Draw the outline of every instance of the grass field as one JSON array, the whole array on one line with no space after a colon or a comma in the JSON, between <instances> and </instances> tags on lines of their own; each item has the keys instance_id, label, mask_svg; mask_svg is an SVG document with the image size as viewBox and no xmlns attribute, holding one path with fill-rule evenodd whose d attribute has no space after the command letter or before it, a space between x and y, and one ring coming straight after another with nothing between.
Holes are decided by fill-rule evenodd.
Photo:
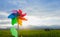
<instances>
[{"instance_id":1,"label":"grass field","mask_svg":"<svg viewBox=\"0 0 60 37\"><path fill-rule=\"evenodd\" d=\"M19 32L19 37L22 35L22 37L60 37L60 30L52 30L48 31L42 30L21 30L17 31ZM0 37L13 37L10 32L9 30L0 30Z\"/></svg>"}]
</instances>

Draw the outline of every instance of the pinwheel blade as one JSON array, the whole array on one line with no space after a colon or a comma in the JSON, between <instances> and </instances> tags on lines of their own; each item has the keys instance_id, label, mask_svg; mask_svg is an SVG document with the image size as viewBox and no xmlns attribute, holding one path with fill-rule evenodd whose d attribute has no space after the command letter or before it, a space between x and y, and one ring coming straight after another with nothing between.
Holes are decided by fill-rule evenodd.
<instances>
[{"instance_id":1,"label":"pinwheel blade","mask_svg":"<svg viewBox=\"0 0 60 37\"><path fill-rule=\"evenodd\" d=\"M15 18L17 15L14 13L12 13L12 14L7 17L9 18Z\"/></svg>"},{"instance_id":2,"label":"pinwheel blade","mask_svg":"<svg viewBox=\"0 0 60 37\"><path fill-rule=\"evenodd\" d=\"M18 11L16 10L12 10L13 13L16 13Z\"/></svg>"},{"instance_id":3,"label":"pinwheel blade","mask_svg":"<svg viewBox=\"0 0 60 37\"><path fill-rule=\"evenodd\" d=\"M13 26L16 22L17 24L17 17L13 18L12 19L12 24Z\"/></svg>"},{"instance_id":4,"label":"pinwheel blade","mask_svg":"<svg viewBox=\"0 0 60 37\"><path fill-rule=\"evenodd\" d=\"M18 10L18 14L21 15L22 15L22 10Z\"/></svg>"},{"instance_id":5,"label":"pinwheel blade","mask_svg":"<svg viewBox=\"0 0 60 37\"><path fill-rule=\"evenodd\" d=\"M23 16L22 17L26 16L26 13L25 13L21 15Z\"/></svg>"},{"instance_id":6,"label":"pinwheel blade","mask_svg":"<svg viewBox=\"0 0 60 37\"><path fill-rule=\"evenodd\" d=\"M18 19L18 25L22 26L22 20L20 19Z\"/></svg>"},{"instance_id":7,"label":"pinwheel blade","mask_svg":"<svg viewBox=\"0 0 60 37\"><path fill-rule=\"evenodd\" d=\"M27 19L23 17L20 17L21 20L23 20L27 21Z\"/></svg>"},{"instance_id":8,"label":"pinwheel blade","mask_svg":"<svg viewBox=\"0 0 60 37\"><path fill-rule=\"evenodd\" d=\"M14 27L10 28L10 29L12 36L18 37L18 33L16 29Z\"/></svg>"}]
</instances>

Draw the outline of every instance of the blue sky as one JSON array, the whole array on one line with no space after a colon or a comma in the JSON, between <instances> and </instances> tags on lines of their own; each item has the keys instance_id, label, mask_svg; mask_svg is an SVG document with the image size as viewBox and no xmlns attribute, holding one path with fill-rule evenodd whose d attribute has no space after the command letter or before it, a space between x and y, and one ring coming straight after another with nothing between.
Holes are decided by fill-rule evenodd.
<instances>
[{"instance_id":1,"label":"blue sky","mask_svg":"<svg viewBox=\"0 0 60 37\"><path fill-rule=\"evenodd\" d=\"M41 8L40 7L47 9L48 10L52 9L50 10L55 10L60 8L60 4L59 6L60 2L60 0L36 0L38 1L34 0L0 0L0 10L3 10L7 11L13 9L24 9L25 7L38 6L40 6L37 8Z\"/></svg>"},{"instance_id":2,"label":"blue sky","mask_svg":"<svg viewBox=\"0 0 60 37\"><path fill-rule=\"evenodd\" d=\"M33 25L33 24L35 25L36 24L37 25L37 24L41 26L41 25L48 25L49 27L50 25L55 25L57 24L60 25L59 21L60 22L60 0L0 0L0 22L2 22L1 24L3 23L1 19L5 20L5 21L9 21L10 22L9 19L7 18L8 16L10 14L12 10L16 9L16 10L21 9L23 12L27 13L27 17L29 20L28 20L28 24L27 25L29 24L29 25ZM36 23L34 24L34 23ZM5 19L6 18L6 19ZM7 19L8 19L8 20ZM33 21L32 21L33 20ZM26 23L25 23L26 24Z\"/></svg>"}]
</instances>

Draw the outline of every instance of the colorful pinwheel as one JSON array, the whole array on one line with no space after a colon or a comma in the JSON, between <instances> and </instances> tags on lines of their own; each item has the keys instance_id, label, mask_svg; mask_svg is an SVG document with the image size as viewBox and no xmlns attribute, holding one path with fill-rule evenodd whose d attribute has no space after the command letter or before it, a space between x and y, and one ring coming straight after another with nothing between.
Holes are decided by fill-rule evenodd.
<instances>
[{"instance_id":1,"label":"colorful pinwheel","mask_svg":"<svg viewBox=\"0 0 60 37\"><path fill-rule=\"evenodd\" d=\"M11 22L13 26L15 23L18 23L18 25L22 25L22 20L25 20L26 22L27 19L23 17L27 15L26 14L25 12L23 15L21 10L16 11L18 10L15 11L10 15L7 17L12 19L12 22Z\"/></svg>"},{"instance_id":2,"label":"colorful pinwheel","mask_svg":"<svg viewBox=\"0 0 60 37\"><path fill-rule=\"evenodd\" d=\"M12 25L13 25L17 23L18 23L18 27L19 25L22 26L22 20L23 20L27 21L27 19L23 17L26 16L26 13L23 14L21 10L14 10L13 13L8 16L8 18L11 18L13 20L11 21ZM13 27L10 29L12 35L16 37L18 37L18 33L16 29Z\"/></svg>"}]
</instances>

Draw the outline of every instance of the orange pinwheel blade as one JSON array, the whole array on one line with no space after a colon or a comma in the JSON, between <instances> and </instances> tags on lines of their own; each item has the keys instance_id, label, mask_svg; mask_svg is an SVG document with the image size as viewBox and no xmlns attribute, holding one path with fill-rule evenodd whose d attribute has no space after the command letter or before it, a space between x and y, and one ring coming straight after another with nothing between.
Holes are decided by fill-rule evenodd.
<instances>
[{"instance_id":1,"label":"orange pinwheel blade","mask_svg":"<svg viewBox=\"0 0 60 37\"><path fill-rule=\"evenodd\" d=\"M18 19L18 25L22 26L22 20L20 19Z\"/></svg>"},{"instance_id":2,"label":"orange pinwheel blade","mask_svg":"<svg viewBox=\"0 0 60 37\"><path fill-rule=\"evenodd\" d=\"M21 17L19 18L22 20L28 21L26 20L28 19Z\"/></svg>"}]
</instances>

